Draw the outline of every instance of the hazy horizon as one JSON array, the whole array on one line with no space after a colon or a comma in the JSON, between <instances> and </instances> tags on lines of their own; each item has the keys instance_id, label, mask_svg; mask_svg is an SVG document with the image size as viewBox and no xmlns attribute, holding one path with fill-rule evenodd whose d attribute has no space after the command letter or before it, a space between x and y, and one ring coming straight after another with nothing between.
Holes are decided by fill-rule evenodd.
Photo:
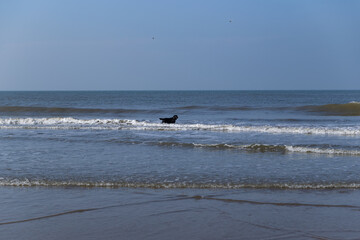
<instances>
[{"instance_id":1,"label":"hazy horizon","mask_svg":"<svg viewBox=\"0 0 360 240\"><path fill-rule=\"evenodd\" d=\"M62 89L54 90L39 90L33 89L35 90L0 90L0 92L233 92L267 92L265 91L274 92L287 92L285 91L292 92L290 91L299 92L303 91L326 92L334 92L338 91L353 92L360 91L360 89L237 89L233 90L229 89L185 89L187 90L179 89L175 89L177 90L172 89L160 90L156 89L134 90L130 89L110 90L106 89L98 90L88 90L84 89L70 90L60 90Z\"/></svg>"}]
</instances>

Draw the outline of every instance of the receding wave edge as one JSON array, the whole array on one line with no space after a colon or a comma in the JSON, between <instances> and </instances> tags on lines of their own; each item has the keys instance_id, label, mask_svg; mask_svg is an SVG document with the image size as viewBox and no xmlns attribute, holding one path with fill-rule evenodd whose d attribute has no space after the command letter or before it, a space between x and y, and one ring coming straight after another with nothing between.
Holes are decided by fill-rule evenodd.
<instances>
[{"instance_id":1,"label":"receding wave edge","mask_svg":"<svg viewBox=\"0 0 360 240\"><path fill-rule=\"evenodd\" d=\"M8 179L0 178L0 186L23 187L73 187L96 188L140 188L163 189L190 188L188 189L240 189L244 188L267 189L342 189L346 188L353 189L360 189L360 183L232 183L210 183L206 182L202 183L182 182L105 182L101 181L97 182L67 181L58 181L36 180L22 179L24 180L14 179Z\"/></svg>"}]
</instances>

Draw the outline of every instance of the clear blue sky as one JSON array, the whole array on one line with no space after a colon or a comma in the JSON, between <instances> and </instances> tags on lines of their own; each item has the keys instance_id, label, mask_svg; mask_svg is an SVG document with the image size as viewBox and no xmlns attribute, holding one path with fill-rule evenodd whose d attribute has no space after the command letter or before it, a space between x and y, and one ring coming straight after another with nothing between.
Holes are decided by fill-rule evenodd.
<instances>
[{"instance_id":1,"label":"clear blue sky","mask_svg":"<svg viewBox=\"0 0 360 240\"><path fill-rule=\"evenodd\" d=\"M233 0L219 1L203 0L146 0L142 1L130 0L96 0L63 0L59 1L43 0L1 0L0 5L0 90L221 90L326 89L360 89L360 0L281 0Z\"/></svg>"}]
</instances>

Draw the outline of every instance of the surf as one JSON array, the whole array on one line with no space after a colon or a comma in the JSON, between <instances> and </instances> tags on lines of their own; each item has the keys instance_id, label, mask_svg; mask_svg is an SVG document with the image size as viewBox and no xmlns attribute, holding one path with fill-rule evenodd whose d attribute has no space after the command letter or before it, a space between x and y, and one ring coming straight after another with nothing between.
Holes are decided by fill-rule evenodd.
<instances>
[{"instance_id":1,"label":"surf","mask_svg":"<svg viewBox=\"0 0 360 240\"><path fill-rule=\"evenodd\" d=\"M31 178L4 178L0 177L0 186L13 187L36 187L65 188L69 187L90 188L138 188L161 189L290 189L337 189L360 189L360 182L324 182L320 183L314 182L285 182L281 183L271 182L262 182L258 183L244 182L214 182L210 180L201 182L183 181L156 181L152 182L146 181L105 181L101 180L87 181L80 181L71 179L67 180L29 179Z\"/></svg>"},{"instance_id":2,"label":"surf","mask_svg":"<svg viewBox=\"0 0 360 240\"><path fill-rule=\"evenodd\" d=\"M254 132L270 134L299 134L332 135L360 135L360 126L355 126L334 127L326 126L308 126L271 125L239 125L222 124L206 124L200 123L178 124L164 124L147 121L141 121L133 119L84 119L69 117L53 117L49 118L0 118L0 129L80 129L113 130L132 130L155 131L207 131L235 133L238 132Z\"/></svg>"}]
</instances>

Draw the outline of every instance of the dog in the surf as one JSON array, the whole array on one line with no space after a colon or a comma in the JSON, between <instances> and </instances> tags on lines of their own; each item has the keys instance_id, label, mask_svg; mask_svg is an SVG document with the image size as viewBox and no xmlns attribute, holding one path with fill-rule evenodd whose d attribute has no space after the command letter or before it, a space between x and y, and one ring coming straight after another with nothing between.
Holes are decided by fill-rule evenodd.
<instances>
[{"instance_id":1,"label":"dog in the surf","mask_svg":"<svg viewBox=\"0 0 360 240\"><path fill-rule=\"evenodd\" d=\"M178 117L179 116L175 115L171 118L158 118L163 121L161 122L163 123L171 124L175 123L178 118Z\"/></svg>"}]
</instances>

